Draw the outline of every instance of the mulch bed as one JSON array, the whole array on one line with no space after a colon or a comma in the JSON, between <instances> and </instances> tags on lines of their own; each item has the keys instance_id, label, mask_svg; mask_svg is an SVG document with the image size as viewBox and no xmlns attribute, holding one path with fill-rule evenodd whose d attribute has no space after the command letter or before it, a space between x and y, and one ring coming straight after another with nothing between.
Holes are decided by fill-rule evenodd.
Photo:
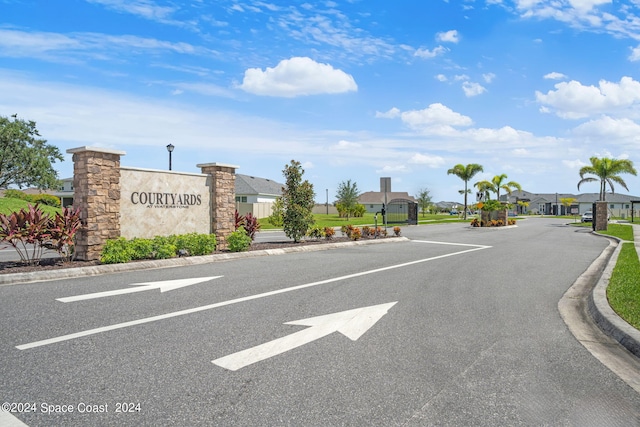
<instances>
[{"instance_id":1,"label":"mulch bed","mask_svg":"<svg viewBox=\"0 0 640 427\"><path fill-rule=\"evenodd\" d=\"M100 261L76 261L64 262L58 257L54 258L45 258L41 259L38 265L30 266L19 262L11 261L0 262L0 274L24 273L29 272L52 270L81 267L100 265ZM350 241L345 237L334 237L333 239L305 240L299 243L295 243L291 241L273 242L255 242L250 246L249 251L305 246L318 245L329 243L336 243ZM230 251L217 250L212 254L218 254L227 253Z\"/></svg>"}]
</instances>

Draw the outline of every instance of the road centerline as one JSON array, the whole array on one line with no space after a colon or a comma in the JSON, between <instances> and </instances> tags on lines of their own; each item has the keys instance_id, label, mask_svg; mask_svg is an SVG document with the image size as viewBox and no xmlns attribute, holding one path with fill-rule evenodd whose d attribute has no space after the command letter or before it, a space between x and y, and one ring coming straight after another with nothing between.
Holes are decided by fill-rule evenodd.
<instances>
[{"instance_id":1,"label":"road centerline","mask_svg":"<svg viewBox=\"0 0 640 427\"><path fill-rule=\"evenodd\" d=\"M326 284L400 268L472 252L490 248L492 246L459 244L461 246L472 246L472 248L460 251L417 260L346 275L314 282L243 297L233 299L198 307L130 321L87 330L29 343L16 346L17 350L25 350L53 344L115 330L195 313L276 295ZM439 243L443 244L456 245L451 243L439 242L417 241L418 242Z\"/></svg>"}]
</instances>

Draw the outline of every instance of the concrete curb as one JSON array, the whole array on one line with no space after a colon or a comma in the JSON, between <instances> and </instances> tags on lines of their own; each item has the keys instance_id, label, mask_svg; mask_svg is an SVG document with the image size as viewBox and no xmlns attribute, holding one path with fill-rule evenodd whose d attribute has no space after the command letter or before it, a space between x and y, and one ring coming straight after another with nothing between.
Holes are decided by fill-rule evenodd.
<instances>
[{"instance_id":1,"label":"concrete curb","mask_svg":"<svg viewBox=\"0 0 640 427\"><path fill-rule=\"evenodd\" d=\"M391 237L383 239L363 240L335 243L328 243L315 245L251 251L166 259L167 260L149 260L120 264L113 264L33 272L27 273L0 274L0 286L5 286L24 283L58 280L69 278L85 277L106 274L140 270L176 267L202 264L262 256L277 255L300 252L312 252L344 247L360 246L374 244L398 243L410 241L405 237Z\"/></svg>"},{"instance_id":2,"label":"concrete curb","mask_svg":"<svg viewBox=\"0 0 640 427\"><path fill-rule=\"evenodd\" d=\"M605 298L595 297L595 291L598 286L604 291L606 289L604 272L608 270L609 277L617 259L618 242L609 236L601 236L609 239L610 244L565 293L558 303L558 309L563 320L576 340L582 345L596 358L632 388L640 394L640 358L635 354L631 353L625 345L612 336L612 331L607 328L604 323L612 323L625 322L617 316L609 306Z\"/></svg>"},{"instance_id":3,"label":"concrete curb","mask_svg":"<svg viewBox=\"0 0 640 427\"><path fill-rule=\"evenodd\" d=\"M622 247L620 239L612 238L618 241L617 245L603 272L593 290L589 295L588 304L588 311L598 326L608 335L614 339L636 356L640 358L640 332L616 314L609 304L606 294L606 290L608 286L620 252Z\"/></svg>"}]
</instances>

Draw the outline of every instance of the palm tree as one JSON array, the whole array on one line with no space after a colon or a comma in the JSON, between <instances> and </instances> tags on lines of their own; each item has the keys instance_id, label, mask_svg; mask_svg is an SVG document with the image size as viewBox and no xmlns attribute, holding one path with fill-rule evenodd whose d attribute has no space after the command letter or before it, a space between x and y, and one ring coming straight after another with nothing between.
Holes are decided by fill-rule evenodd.
<instances>
[{"instance_id":1,"label":"palm tree","mask_svg":"<svg viewBox=\"0 0 640 427\"><path fill-rule=\"evenodd\" d=\"M467 220L467 195L469 191L468 188L468 182L478 173L483 171L483 167L478 164L467 164L466 166L461 164L457 164L452 168L447 171L447 174L452 174L457 176L464 181L465 186L464 191L464 219Z\"/></svg>"},{"instance_id":2,"label":"palm tree","mask_svg":"<svg viewBox=\"0 0 640 427\"><path fill-rule=\"evenodd\" d=\"M504 182L507 178L507 174L500 174L502 175L497 175L492 178L491 181L481 181L475 184L479 191L482 191L486 193L491 192L496 193L496 200L500 200L500 191L504 189L507 193L511 193L515 189L522 191L520 184L514 181Z\"/></svg>"},{"instance_id":3,"label":"palm tree","mask_svg":"<svg viewBox=\"0 0 640 427\"><path fill-rule=\"evenodd\" d=\"M619 184L628 191L626 184L618 175L624 173L628 173L635 176L637 173L633 166L633 162L627 159L623 159L599 158L594 156L590 158L591 165L582 167L579 172L581 180L579 181L577 186L579 191L581 184L588 182L600 181L600 193L599 200L605 201L607 184L611 190L612 194L614 193L614 183ZM597 177L585 177L586 174L591 174Z\"/></svg>"}]
</instances>

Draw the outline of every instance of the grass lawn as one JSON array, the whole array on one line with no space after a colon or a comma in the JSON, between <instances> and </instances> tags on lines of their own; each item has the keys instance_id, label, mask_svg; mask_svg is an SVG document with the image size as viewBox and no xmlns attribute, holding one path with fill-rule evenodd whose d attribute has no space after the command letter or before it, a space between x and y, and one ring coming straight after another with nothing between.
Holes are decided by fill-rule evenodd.
<instances>
[{"instance_id":1,"label":"grass lawn","mask_svg":"<svg viewBox=\"0 0 640 427\"><path fill-rule=\"evenodd\" d=\"M0 213L7 215L12 213L18 211L23 208L28 209L29 203L20 199L0 197ZM61 213L61 209L45 205L40 205L41 210L49 215L54 216L56 212Z\"/></svg>"},{"instance_id":2,"label":"grass lawn","mask_svg":"<svg viewBox=\"0 0 640 427\"><path fill-rule=\"evenodd\" d=\"M622 240L629 241L634 241L633 229L631 225L619 224L608 224L607 231L600 231L597 233L611 236L616 237Z\"/></svg>"},{"instance_id":3,"label":"grass lawn","mask_svg":"<svg viewBox=\"0 0 640 427\"><path fill-rule=\"evenodd\" d=\"M637 277L640 277L640 263L637 252L633 243L623 243L607 290L607 297L610 305L615 312L622 318L637 329L640 329L640 282ZM611 236L630 242L634 242L633 229L632 225L618 224L609 224L607 230L598 233Z\"/></svg>"},{"instance_id":4,"label":"grass lawn","mask_svg":"<svg viewBox=\"0 0 640 427\"><path fill-rule=\"evenodd\" d=\"M638 278L640 275L640 262L633 243L624 243L622 247L607 290L607 297L612 308L617 314L637 329L640 329L640 282Z\"/></svg>"},{"instance_id":5,"label":"grass lawn","mask_svg":"<svg viewBox=\"0 0 640 427\"><path fill-rule=\"evenodd\" d=\"M342 218L335 214L314 214L315 226L323 227L340 227L344 225L362 226L365 225L373 226L375 221L373 213L365 213L364 217L358 217ZM458 222L466 223L471 221L471 219L465 220L460 219L456 216L440 214L432 214L428 215L418 215L419 224L432 224ZM268 230L281 229L281 227L274 226L265 218L259 220L261 226L261 230ZM378 214L378 226L382 226L383 216Z\"/></svg>"}]
</instances>

